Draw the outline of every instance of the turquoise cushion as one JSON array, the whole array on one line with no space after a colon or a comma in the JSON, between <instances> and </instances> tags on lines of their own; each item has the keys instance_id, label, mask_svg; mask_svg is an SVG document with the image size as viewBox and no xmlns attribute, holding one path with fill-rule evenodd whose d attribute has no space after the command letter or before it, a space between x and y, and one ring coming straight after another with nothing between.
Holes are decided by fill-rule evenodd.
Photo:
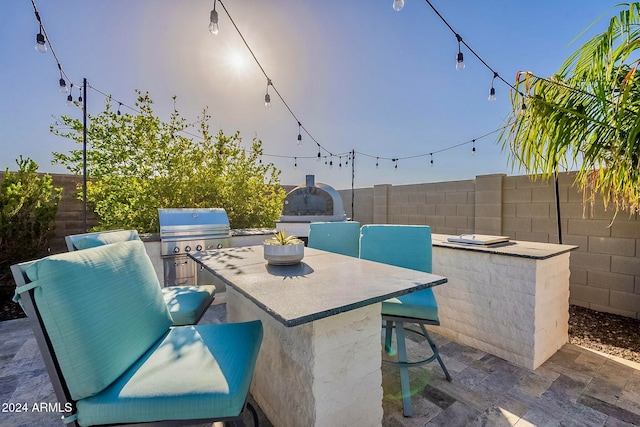
<instances>
[{"instance_id":1,"label":"turquoise cushion","mask_svg":"<svg viewBox=\"0 0 640 427\"><path fill-rule=\"evenodd\" d=\"M81 250L114 243L132 240L139 240L139 236L136 230L123 230L117 231L101 232L85 236L73 241L73 244L77 250Z\"/></svg>"},{"instance_id":2,"label":"turquoise cushion","mask_svg":"<svg viewBox=\"0 0 640 427\"><path fill-rule=\"evenodd\" d=\"M166 333L172 322L161 292L156 274L142 242L136 240L50 256L36 262L28 268L27 275L35 282L34 297L72 397L77 400L97 394L121 375L161 337Z\"/></svg>"},{"instance_id":3,"label":"turquoise cushion","mask_svg":"<svg viewBox=\"0 0 640 427\"><path fill-rule=\"evenodd\" d=\"M435 297L431 288L394 298L387 300L382 303L382 314L403 317L429 320L438 322L438 309Z\"/></svg>"},{"instance_id":4,"label":"turquoise cushion","mask_svg":"<svg viewBox=\"0 0 640 427\"><path fill-rule=\"evenodd\" d=\"M195 324L199 319L204 311L206 311L214 299L216 289L214 285L202 285L200 286L175 286L162 288L162 293L172 318L174 326Z\"/></svg>"},{"instance_id":5,"label":"turquoise cushion","mask_svg":"<svg viewBox=\"0 0 640 427\"><path fill-rule=\"evenodd\" d=\"M242 323L175 327L119 379L102 393L77 402L79 425L151 421L174 419L195 419L236 416L242 410L249 387L262 338L262 324L258 321Z\"/></svg>"},{"instance_id":6,"label":"turquoise cushion","mask_svg":"<svg viewBox=\"0 0 640 427\"><path fill-rule=\"evenodd\" d=\"M432 269L432 246L431 231L429 226L407 225L366 225L361 228L360 247L360 258L431 273ZM381 314L438 321L438 313L436 300L431 288L383 301Z\"/></svg>"},{"instance_id":7,"label":"turquoise cushion","mask_svg":"<svg viewBox=\"0 0 640 427\"><path fill-rule=\"evenodd\" d=\"M354 257L358 257L359 249L360 223L355 221L349 221L345 222L315 222L310 224L310 228L308 240L308 247L350 256Z\"/></svg>"}]
</instances>

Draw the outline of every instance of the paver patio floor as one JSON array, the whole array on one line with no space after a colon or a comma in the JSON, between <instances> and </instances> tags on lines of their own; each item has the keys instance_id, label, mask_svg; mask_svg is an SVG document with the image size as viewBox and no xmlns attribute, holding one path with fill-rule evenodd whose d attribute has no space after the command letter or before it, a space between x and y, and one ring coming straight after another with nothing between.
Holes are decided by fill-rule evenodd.
<instances>
[{"instance_id":1,"label":"paver patio floor","mask_svg":"<svg viewBox=\"0 0 640 427\"><path fill-rule=\"evenodd\" d=\"M640 426L640 364L605 356L569 343L535 371L519 367L494 356L432 334L439 346L444 361L454 380L447 383L438 363L410 369L414 417L403 418L398 371L392 365L383 364L384 414L382 425L386 427L405 426L604 426ZM0 322L0 404L27 403L31 408L34 403L55 403L56 399L27 319ZM44 426L63 425L56 412L3 412L4 406L0 410L0 423L3 427L16 426ZM218 323L226 321L226 305L217 303L208 310L201 323ZM423 343L412 341L409 346L409 353L419 357L426 351ZM271 425L258 408L262 426Z\"/></svg>"}]
</instances>

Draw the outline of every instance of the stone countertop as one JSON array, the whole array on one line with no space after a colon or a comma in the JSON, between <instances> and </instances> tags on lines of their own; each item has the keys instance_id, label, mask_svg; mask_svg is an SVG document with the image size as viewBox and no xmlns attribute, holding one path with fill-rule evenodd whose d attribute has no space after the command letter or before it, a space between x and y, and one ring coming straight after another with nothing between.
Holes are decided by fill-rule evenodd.
<instances>
[{"instance_id":1,"label":"stone countertop","mask_svg":"<svg viewBox=\"0 0 640 427\"><path fill-rule=\"evenodd\" d=\"M457 250L465 250L499 255L519 257L541 260L560 255L578 248L578 246L524 241L512 241L490 245L482 245L447 242L448 237L457 237L457 236L437 234L432 234L432 243L434 247L439 247Z\"/></svg>"},{"instance_id":2,"label":"stone countertop","mask_svg":"<svg viewBox=\"0 0 640 427\"><path fill-rule=\"evenodd\" d=\"M440 276L309 248L305 248L305 256L301 263L287 266L270 265L264 260L262 245L199 252L188 255L201 264L215 276L252 301L284 325L290 327L313 321L383 301L387 299L445 283L447 279Z\"/></svg>"}]
</instances>

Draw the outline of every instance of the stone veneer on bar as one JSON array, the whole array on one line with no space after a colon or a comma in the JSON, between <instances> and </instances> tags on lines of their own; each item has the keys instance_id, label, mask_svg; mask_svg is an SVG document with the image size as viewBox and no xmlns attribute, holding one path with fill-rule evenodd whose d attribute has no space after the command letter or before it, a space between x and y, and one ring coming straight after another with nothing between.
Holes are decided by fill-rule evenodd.
<instances>
[{"instance_id":1,"label":"stone veneer on bar","mask_svg":"<svg viewBox=\"0 0 640 427\"><path fill-rule=\"evenodd\" d=\"M432 329L436 332L461 343L492 354L529 369L536 369L568 341L569 297L569 255L576 246L529 242L513 242L491 246L464 245L447 242L448 235L433 234L433 273L448 277L447 286L433 288L438 302L441 325Z\"/></svg>"}]
</instances>

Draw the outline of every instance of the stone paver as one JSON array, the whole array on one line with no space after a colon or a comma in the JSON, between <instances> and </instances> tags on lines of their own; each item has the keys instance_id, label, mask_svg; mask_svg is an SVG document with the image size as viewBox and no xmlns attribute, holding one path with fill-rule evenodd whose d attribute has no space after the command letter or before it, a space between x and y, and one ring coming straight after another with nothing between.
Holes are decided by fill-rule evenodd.
<instances>
[{"instance_id":1,"label":"stone paver","mask_svg":"<svg viewBox=\"0 0 640 427\"><path fill-rule=\"evenodd\" d=\"M398 371L393 365L383 364L384 414L382 425L386 427L411 426L517 426L563 426L622 427L640 425L640 365L607 357L568 343L535 371L521 368L499 358L432 334L441 349L444 360L454 380L447 382L438 364L434 363L410 369L410 374L414 417L403 418ZM34 404L57 402L27 319L0 322L0 405L0 423L3 427L63 425L57 412L34 411ZM224 304L212 305L200 323L220 323L226 321L226 308ZM416 357L428 356L427 344L413 336L408 345L409 355ZM8 404L25 404L29 407L27 412L6 412ZM257 407L262 426L272 426Z\"/></svg>"}]
</instances>

